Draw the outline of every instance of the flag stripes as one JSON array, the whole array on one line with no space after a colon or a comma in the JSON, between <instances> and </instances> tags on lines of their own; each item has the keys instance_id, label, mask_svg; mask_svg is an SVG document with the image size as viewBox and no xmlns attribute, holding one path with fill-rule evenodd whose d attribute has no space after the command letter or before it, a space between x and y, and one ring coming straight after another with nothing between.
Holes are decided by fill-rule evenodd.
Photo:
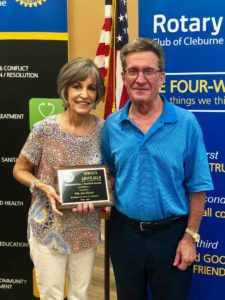
<instances>
[{"instance_id":1,"label":"flag stripes","mask_svg":"<svg viewBox=\"0 0 225 300\"><path fill-rule=\"evenodd\" d=\"M126 89L123 84L121 76L122 68L120 60L120 51L124 45L128 42L128 26L127 9L126 0L105 0L105 17L104 24L102 29L98 48L96 54L95 62L99 68L102 75L104 79L106 87L106 92L104 102L105 106L104 113L104 117L105 119L108 115L122 107L126 102L128 98L127 94Z\"/></svg>"}]
</instances>

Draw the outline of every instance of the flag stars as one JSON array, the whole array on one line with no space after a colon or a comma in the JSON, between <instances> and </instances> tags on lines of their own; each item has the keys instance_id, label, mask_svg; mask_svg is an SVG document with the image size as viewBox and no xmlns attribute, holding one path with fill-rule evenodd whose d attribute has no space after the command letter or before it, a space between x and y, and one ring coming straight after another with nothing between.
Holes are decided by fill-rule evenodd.
<instances>
[{"instance_id":1,"label":"flag stars","mask_svg":"<svg viewBox=\"0 0 225 300\"><path fill-rule=\"evenodd\" d=\"M117 42L121 42L122 41L122 37L123 36L119 35L115 38L117 38Z\"/></svg>"},{"instance_id":2,"label":"flag stars","mask_svg":"<svg viewBox=\"0 0 225 300\"><path fill-rule=\"evenodd\" d=\"M120 22L123 22L124 21L124 17L126 17L120 14L119 18L118 16Z\"/></svg>"}]
</instances>

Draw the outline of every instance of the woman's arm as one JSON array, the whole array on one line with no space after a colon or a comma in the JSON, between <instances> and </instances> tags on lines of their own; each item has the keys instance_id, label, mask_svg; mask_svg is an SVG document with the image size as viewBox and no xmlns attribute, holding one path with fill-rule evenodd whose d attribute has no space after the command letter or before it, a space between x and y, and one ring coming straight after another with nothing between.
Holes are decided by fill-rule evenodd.
<instances>
[{"instance_id":1,"label":"woman's arm","mask_svg":"<svg viewBox=\"0 0 225 300\"><path fill-rule=\"evenodd\" d=\"M37 178L34 176L33 171L35 167L31 162L26 159L26 157L21 154L20 155L13 169L13 175L16 180L22 184L26 186L30 187L31 185ZM63 215L62 212L57 209L57 202L61 204L61 200L60 198L53 187L44 183L40 181L35 184L35 188L36 188L42 191L46 196L52 207L52 210L56 213L61 216Z\"/></svg>"},{"instance_id":2,"label":"woman's arm","mask_svg":"<svg viewBox=\"0 0 225 300\"><path fill-rule=\"evenodd\" d=\"M34 175L33 176L33 171L35 167L32 163L27 160L26 157L21 154L20 155L13 169L13 174L14 178L22 184L26 186L30 187L31 183L36 179Z\"/></svg>"}]
</instances>

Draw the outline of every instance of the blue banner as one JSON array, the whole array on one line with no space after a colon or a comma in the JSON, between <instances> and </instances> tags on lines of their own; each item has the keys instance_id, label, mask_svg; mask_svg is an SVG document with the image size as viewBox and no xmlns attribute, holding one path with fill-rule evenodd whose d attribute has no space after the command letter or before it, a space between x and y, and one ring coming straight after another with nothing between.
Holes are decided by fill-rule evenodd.
<instances>
[{"instance_id":1,"label":"blue banner","mask_svg":"<svg viewBox=\"0 0 225 300\"><path fill-rule=\"evenodd\" d=\"M0 6L0 32L67 32L67 1L65 0L6 0L4 6Z\"/></svg>"},{"instance_id":2,"label":"blue banner","mask_svg":"<svg viewBox=\"0 0 225 300\"><path fill-rule=\"evenodd\" d=\"M12 170L21 149L30 131L29 124L49 115L64 110L58 97L56 84L58 73L63 64L67 62L68 47L67 18L67 0L5 0L0 2L0 125L1 129L0 134L1 145L0 150L0 180L1 184L0 195L0 218L1 222L0 241L0 300L32 300L40 298L36 283L36 274L32 263L30 259L27 238L27 217L31 196L28 189L14 180Z\"/></svg>"},{"instance_id":3,"label":"blue banner","mask_svg":"<svg viewBox=\"0 0 225 300\"><path fill-rule=\"evenodd\" d=\"M203 0L185 0L181 2L177 0L170 1L150 0L139 0L139 35L153 39L163 46L166 56L166 82L161 91L171 103L194 112L202 128L215 190L207 193L206 204L200 229L201 239L197 246L198 254L193 269L193 280L189 300L209 300L214 299L223 300L225 293L225 237L223 230L225 223L225 194L224 190L225 174L225 87L224 81L225 77L225 4L224 0L207 1Z\"/></svg>"}]
</instances>

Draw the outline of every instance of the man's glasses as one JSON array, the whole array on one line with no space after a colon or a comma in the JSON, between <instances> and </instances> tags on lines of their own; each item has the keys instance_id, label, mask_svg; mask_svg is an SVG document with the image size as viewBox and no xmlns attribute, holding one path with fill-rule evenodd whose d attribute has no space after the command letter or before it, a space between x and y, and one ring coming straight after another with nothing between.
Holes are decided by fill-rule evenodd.
<instances>
[{"instance_id":1,"label":"man's glasses","mask_svg":"<svg viewBox=\"0 0 225 300\"><path fill-rule=\"evenodd\" d=\"M131 68L129 69L128 69L124 72L129 76L127 77L133 78L133 79L138 77L139 73L142 72L145 78L149 79L153 78L156 74L161 72L161 71L157 69L151 68L139 69Z\"/></svg>"}]
</instances>

